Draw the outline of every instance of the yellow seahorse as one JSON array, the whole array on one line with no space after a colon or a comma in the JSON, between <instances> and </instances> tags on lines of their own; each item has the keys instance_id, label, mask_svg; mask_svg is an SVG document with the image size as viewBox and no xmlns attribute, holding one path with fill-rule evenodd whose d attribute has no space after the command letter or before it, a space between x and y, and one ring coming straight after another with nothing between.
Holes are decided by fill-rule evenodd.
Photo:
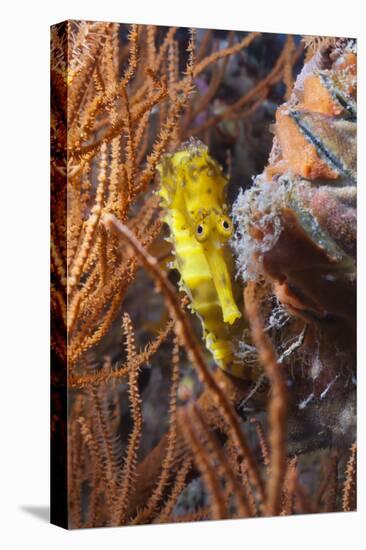
<instances>
[{"instance_id":1,"label":"yellow seahorse","mask_svg":"<svg viewBox=\"0 0 366 550\"><path fill-rule=\"evenodd\" d=\"M231 374L240 377L244 377L244 368L234 355L233 337L239 335L241 324L239 320L241 315L234 297L232 277L233 272L231 256L227 241L232 234L232 223L227 213L227 206L225 202L225 190L227 182L219 165L209 156L207 147L197 140L192 139L177 152L165 155L158 168L161 184L158 194L162 197L166 214L163 220L169 225L175 256L173 267L181 273L180 286L190 297L192 310L198 315L201 321L206 345L212 354L217 365Z\"/></svg>"}]
</instances>

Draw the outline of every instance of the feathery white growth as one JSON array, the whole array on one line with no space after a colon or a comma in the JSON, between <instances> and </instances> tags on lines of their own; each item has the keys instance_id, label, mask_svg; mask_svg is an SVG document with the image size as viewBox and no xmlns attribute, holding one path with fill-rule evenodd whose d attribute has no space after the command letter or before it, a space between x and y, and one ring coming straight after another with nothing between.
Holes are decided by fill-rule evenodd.
<instances>
[{"instance_id":1,"label":"feathery white growth","mask_svg":"<svg viewBox=\"0 0 366 550\"><path fill-rule=\"evenodd\" d=\"M235 350L235 357L236 357L244 361L247 366L254 365L258 365L258 354L257 349L253 346L249 344L244 340L240 340L242 341L237 342L237 347Z\"/></svg>"},{"instance_id":2,"label":"feathery white growth","mask_svg":"<svg viewBox=\"0 0 366 550\"><path fill-rule=\"evenodd\" d=\"M262 273L262 266L263 254L273 248L277 241L282 230L281 211L286 205L292 184L289 179L284 176L278 179L275 185L266 181L262 174L254 179L254 185L246 191L241 190L232 208L232 218L236 227L234 235L230 242L236 256L237 273L244 281L257 280ZM252 237L253 230L257 230L263 235L261 239Z\"/></svg>"},{"instance_id":3,"label":"feathery white growth","mask_svg":"<svg viewBox=\"0 0 366 550\"><path fill-rule=\"evenodd\" d=\"M242 410L249 411L253 410L250 408L246 408L246 404L255 394L261 387L264 382L267 376L263 373L258 379L244 399L241 402L239 406Z\"/></svg>"},{"instance_id":4,"label":"feathery white growth","mask_svg":"<svg viewBox=\"0 0 366 550\"><path fill-rule=\"evenodd\" d=\"M303 329L299 335L295 337L290 339L286 344L286 348L278 359L278 363L281 363L288 357L298 349L302 346L305 337L307 325L306 326L305 324Z\"/></svg>"},{"instance_id":5,"label":"feathery white growth","mask_svg":"<svg viewBox=\"0 0 366 550\"><path fill-rule=\"evenodd\" d=\"M315 395L316 394L312 393L310 395L298 404L298 408L301 410L305 409L310 402L314 399Z\"/></svg>"},{"instance_id":6,"label":"feathery white growth","mask_svg":"<svg viewBox=\"0 0 366 550\"><path fill-rule=\"evenodd\" d=\"M328 383L325 389L324 389L320 395L320 399L324 399L324 398L330 389L332 387L339 377L339 373L332 381Z\"/></svg>"},{"instance_id":7,"label":"feathery white growth","mask_svg":"<svg viewBox=\"0 0 366 550\"><path fill-rule=\"evenodd\" d=\"M290 316L285 308L279 301L276 296L275 298L277 303L273 308L269 317L268 322L265 328L265 331L270 331L273 329L279 330L286 326L290 320Z\"/></svg>"}]
</instances>

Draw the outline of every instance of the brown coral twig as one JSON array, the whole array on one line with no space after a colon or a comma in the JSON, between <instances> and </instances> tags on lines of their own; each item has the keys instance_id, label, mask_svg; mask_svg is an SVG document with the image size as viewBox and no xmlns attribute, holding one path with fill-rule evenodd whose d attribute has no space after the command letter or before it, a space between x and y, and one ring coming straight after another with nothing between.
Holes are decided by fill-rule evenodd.
<instances>
[{"instance_id":1,"label":"brown coral twig","mask_svg":"<svg viewBox=\"0 0 366 550\"><path fill-rule=\"evenodd\" d=\"M324 501L324 512L333 512L337 511L337 504L338 482L338 457L336 453L334 453L331 458L329 469L329 480L326 491Z\"/></svg>"},{"instance_id":2,"label":"brown coral twig","mask_svg":"<svg viewBox=\"0 0 366 550\"><path fill-rule=\"evenodd\" d=\"M90 496L90 501L88 505L88 516L84 526L87 527L93 527L96 525L97 511L97 503L100 491L100 480L103 470L103 460L100 454L99 448L85 418L80 416L77 420L80 426L80 431L85 445L88 450L90 458L91 486L92 484L93 490Z\"/></svg>"},{"instance_id":3,"label":"brown coral twig","mask_svg":"<svg viewBox=\"0 0 366 550\"><path fill-rule=\"evenodd\" d=\"M264 463L267 468L271 467L270 466L270 460L268 446L264 435L262 426L260 422L256 418L252 418L250 421L254 426L256 431L260 447L263 460Z\"/></svg>"},{"instance_id":4,"label":"brown coral twig","mask_svg":"<svg viewBox=\"0 0 366 550\"><path fill-rule=\"evenodd\" d=\"M220 113L209 118L204 122L192 130L192 134L195 135L199 134L208 128L217 124L228 117L233 113L243 108L251 102L254 101L254 105L257 106L260 104L267 93L268 88L278 82L282 77L284 64L287 58L289 46L287 41L275 65L268 75L255 86L236 101L227 107ZM259 97L262 98L260 102L258 101Z\"/></svg>"},{"instance_id":5,"label":"brown coral twig","mask_svg":"<svg viewBox=\"0 0 366 550\"><path fill-rule=\"evenodd\" d=\"M206 69L209 65L214 63L219 60L232 55L248 47L255 39L262 34L258 32L253 32L245 36L241 41L234 45L215 52L208 56L198 63L194 69L194 77L196 77Z\"/></svg>"},{"instance_id":6,"label":"brown coral twig","mask_svg":"<svg viewBox=\"0 0 366 550\"><path fill-rule=\"evenodd\" d=\"M73 80L68 99L68 119L70 124L74 124L77 119L80 107L84 98L94 70L101 56L106 38L106 34L109 24L102 24L99 30L97 39L90 45L89 55L83 57L83 64Z\"/></svg>"},{"instance_id":7,"label":"brown coral twig","mask_svg":"<svg viewBox=\"0 0 366 550\"><path fill-rule=\"evenodd\" d=\"M112 519L112 523L116 525L122 525L127 519L125 516L131 491L135 481L135 472L137 460L137 453L141 437L143 420L142 418L141 401L138 386L138 379L139 369L134 361L136 352L135 348L132 324L128 314L125 314L123 318L123 328L126 338L126 342L127 358L131 365L129 372L129 394L133 423L133 427L129 439L126 456L124 462L120 477L122 481L117 485L116 494L116 504L113 510Z\"/></svg>"},{"instance_id":8,"label":"brown coral twig","mask_svg":"<svg viewBox=\"0 0 366 550\"><path fill-rule=\"evenodd\" d=\"M146 522L157 509L165 489L168 484L175 455L177 436L176 429L177 431L177 391L179 379L179 343L175 337L172 356L172 382L170 394L170 400L169 413L170 415L168 441L166 454L163 460L161 472L156 486L152 494L143 510L137 514L132 523L137 524Z\"/></svg>"},{"instance_id":9,"label":"brown coral twig","mask_svg":"<svg viewBox=\"0 0 366 550\"><path fill-rule=\"evenodd\" d=\"M81 491L82 490L83 474L83 456L82 441L77 435L80 429L78 424L73 418L69 425L69 439L78 443L72 446L68 455L68 468L69 474L68 479L69 489L68 487L69 496L69 516L72 524L76 527L81 527L82 523Z\"/></svg>"},{"instance_id":10,"label":"brown coral twig","mask_svg":"<svg viewBox=\"0 0 366 550\"><path fill-rule=\"evenodd\" d=\"M294 493L295 497L294 506L297 512L301 514L315 513L316 511L314 506L306 492L302 486L299 482L297 471L294 475Z\"/></svg>"},{"instance_id":11,"label":"brown coral twig","mask_svg":"<svg viewBox=\"0 0 366 550\"><path fill-rule=\"evenodd\" d=\"M111 381L118 381L129 375L130 366L128 360L127 362L114 369L102 369L95 373L83 374L79 375L74 373L70 373L68 380L68 387L71 389L82 389L94 384L100 386ZM156 338L147 344L144 350L134 356L134 363L137 368L147 364L152 356L156 353L159 348L166 340L173 327L173 323L169 321L164 329L162 329Z\"/></svg>"},{"instance_id":12,"label":"brown coral twig","mask_svg":"<svg viewBox=\"0 0 366 550\"><path fill-rule=\"evenodd\" d=\"M113 442L114 438L114 435L111 430L108 411L104 395L100 394L99 389L94 386L91 389L90 394L92 409L93 427L95 432L94 436L100 450L102 465L102 473L106 488L108 488L113 491L114 486L118 470L118 458L116 455Z\"/></svg>"},{"instance_id":13,"label":"brown coral twig","mask_svg":"<svg viewBox=\"0 0 366 550\"><path fill-rule=\"evenodd\" d=\"M130 29L129 36L129 59L128 66L124 74L120 84L120 88L125 88L135 73L137 67L138 53L139 25L133 24Z\"/></svg>"},{"instance_id":14,"label":"brown coral twig","mask_svg":"<svg viewBox=\"0 0 366 550\"><path fill-rule=\"evenodd\" d=\"M211 498L211 506L210 510L212 519L222 519L227 517L227 510L225 504L225 499L223 491L220 485L220 482L214 467L209 458L201 439L196 432L193 421L188 408L180 410L180 425L183 432L192 449L194 456L194 460L201 473L203 479Z\"/></svg>"},{"instance_id":15,"label":"brown coral twig","mask_svg":"<svg viewBox=\"0 0 366 550\"><path fill-rule=\"evenodd\" d=\"M68 283L67 294L70 295L78 283L85 263L88 257L89 252L93 243L93 238L101 215L107 178L107 144L103 143L101 147L101 156L99 165L98 186L96 196L95 205L93 206L91 214L85 226L85 233L82 245L77 257L74 262L68 279Z\"/></svg>"},{"instance_id":16,"label":"brown coral twig","mask_svg":"<svg viewBox=\"0 0 366 550\"><path fill-rule=\"evenodd\" d=\"M286 475L283 492L283 498L282 507L280 515L285 516L293 514L294 502L294 497L295 489L297 478L297 468L298 458L294 457L288 463Z\"/></svg>"},{"instance_id":17,"label":"brown coral twig","mask_svg":"<svg viewBox=\"0 0 366 550\"><path fill-rule=\"evenodd\" d=\"M286 380L281 366L277 361L276 355L272 344L268 336L265 332L259 309L259 304L256 285L250 282L245 290L245 303L247 315L251 325L253 341L257 348L260 360L271 383L271 395L268 407L269 421L269 436L271 469L267 485L267 499L265 503L265 515L278 515L281 507L281 491L285 477L286 471L286 427L288 404Z\"/></svg>"},{"instance_id":18,"label":"brown coral twig","mask_svg":"<svg viewBox=\"0 0 366 550\"><path fill-rule=\"evenodd\" d=\"M342 506L343 511L350 511L354 509L355 494L356 480L356 471L357 449L357 444L353 443L350 450L350 455L347 463L345 475L345 479L343 487Z\"/></svg>"},{"instance_id":19,"label":"brown coral twig","mask_svg":"<svg viewBox=\"0 0 366 550\"><path fill-rule=\"evenodd\" d=\"M237 513L238 517L247 517L251 515L251 508L246 495L238 481L232 468L220 446L217 439L207 423L202 412L194 402L188 409L191 414L193 423L200 429L202 434L207 441L208 447L208 452L210 452L218 469L218 475L222 474L223 479L225 479L227 483L227 492L234 494L237 504Z\"/></svg>"},{"instance_id":20,"label":"brown coral twig","mask_svg":"<svg viewBox=\"0 0 366 550\"><path fill-rule=\"evenodd\" d=\"M324 511L326 511L326 503L330 492L332 491L331 486L334 485L334 474L335 476L334 467L334 455L330 459L324 468L324 471L322 483L320 485L316 495L314 499L314 505L317 510L321 509L323 504Z\"/></svg>"},{"instance_id":21,"label":"brown coral twig","mask_svg":"<svg viewBox=\"0 0 366 550\"><path fill-rule=\"evenodd\" d=\"M179 469L174 483L170 494L166 501L162 510L159 515L155 518L154 523L162 523L167 522L171 520L171 515L175 504L180 494L183 490L185 486L188 473L191 469L192 465L192 458L188 455L184 460Z\"/></svg>"},{"instance_id":22,"label":"brown coral twig","mask_svg":"<svg viewBox=\"0 0 366 550\"><path fill-rule=\"evenodd\" d=\"M213 72L210 83L206 91L199 99L191 110L187 114L183 123L183 127L182 132L187 132L190 124L198 114L204 112L207 107L217 91L225 73L226 67L230 57L225 57L222 61L221 66L217 67ZM228 40L230 46L232 41L233 33L232 33Z\"/></svg>"}]
</instances>

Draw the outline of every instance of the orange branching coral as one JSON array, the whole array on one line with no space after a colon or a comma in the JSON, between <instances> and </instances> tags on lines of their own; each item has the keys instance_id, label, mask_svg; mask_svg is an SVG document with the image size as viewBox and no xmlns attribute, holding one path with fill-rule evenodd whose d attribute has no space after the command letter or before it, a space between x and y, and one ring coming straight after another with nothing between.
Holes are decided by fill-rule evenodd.
<instances>
[{"instance_id":1,"label":"orange branching coral","mask_svg":"<svg viewBox=\"0 0 366 550\"><path fill-rule=\"evenodd\" d=\"M68 381L68 387L71 389L80 389L95 384L97 385L104 384L110 381L122 379L128 375L129 371L128 361L118 368L114 369L109 365L106 365L96 373L88 373L84 375L70 375ZM160 331L156 338L148 343L143 351L137 353L134 357L134 363L138 366L142 366L148 363L150 358L156 353L159 348L167 338L172 329L173 324L170 320L164 329Z\"/></svg>"},{"instance_id":2,"label":"orange branching coral","mask_svg":"<svg viewBox=\"0 0 366 550\"><path fill-rule=\"evenodd\" d=\"M264 326L259 311L259 302L254 284L250 283L246 288L245 299L246 311L251 324L253 340L257 348L261 362L271 383L272 396L268 408L270 431L270 459L271 467L267 485L267 499L265 503L265 511L267 515L279 515L281 503L281 494L286 472L286 443L287 429L286 425L288 401L286 380L280 364L277 359L274 348L264 330Z\"/></svg>"},{"instance_id":3,"label":"orange branching coral","mask_svg":"<svg viewBox=\"0 0 366 550\"><path fill-rule=\"evenodd\" d=\"M348 460L345 475L345 479L343 489L342 503L342 507L344 511L350 511L354 509L356 504L355 502L356 494L356 463L357 457L356 455L357 447L355 442L351 447L350 452L350 456Z\"/></svg>"},{"instance_id":4,"label":"orange branching coral","mask_svg":"<svg viewBox=\"0 0 366 550\"><path fill-rule=\"evenodd\" d=\"M293 514L294 510L294 500L295 486L297 478L297 464L298 460L296 456L290 460L287 466L286 476L285 481L284 488L284 492L282 502L282 507L280 515L289 515Z\"/></svg>"},{"instance_id":5,"label":"orange branching coral","mask_svg":"<svg viewBox=\"0 0 366 550\"><path fill-rule=\"evenodd\" d=\"M216 473L215 468L210 459L199 437L195 431L192 421L186 411L183 411L182 416L182 428L195 456L195 460L209 492L211 500L210 507L211 514L212 519L222 519L228 516L227 514L224 495L222 487L220 485L220 480Z\"/></svg>"},{"instance_id":6,"label":"orange branching coral","mask_svg":"<svg viewBox=\"0 0 366 550\"><path fill-rule=\"evenodd\" d=\"M169 482L171 468L174 461L177 438L176 430L177 414L177 390L179 378L179 346L177 338L175 338L172 355L172 381L170 393L170 404L169 408L170 418L169 422L168 443L166 453L162 463L161 472L159 478L151 496L147 502L145 507L136 515L133 521L134 524L146 523L150 517L154 515L163 496L165 490Z\"/></svg>"},{"instance_id":7,"label":"orange branching coral","mask_svg":"<svg viewBox=\"0 0 366 550\"><path fill-rule=\"evenodd\" d=\"M253 425L254 423L255 428L258 438L262 456L263 460L263 462L267 468L270 464L270 459L269 455L268 446L264 436L263 429L260 423L257 418L252 418L251 421Z\"/></svg>"},{"instance_id":8,"label":"orange branching coral","mask_svg":"<svg viewBox=\"0 0 366 550\"><path fill-rule=\"evenodd\" d=\"M141 436L142 428L142 420L141 401L138 386L138 371L134 362L135 356L135 350L134 337L131 320L126 313L123 320L123 326L126 336L127 358L131 365L129 372L129 395L133 425L130 435L127 449L127 453L121 473L121 485L116 496L117 503L113 511L112 520L112 524L122 524L124 521L130 492L135 481L135 472L137 460L137 453Z\"/></svg>"},{"instance_id":9,"label":"orange branching coral","mask_svg":"<svg viewBox=\"0 0 366 550\"><path fill-rule=\"evenodd\" d=\"M238 517L246 517L251 515L251 508L244 488L239 484L234 471L229 463L227 462L226 457L220 446L216 437L209 429L208 425L202 413L197 406L193 406L189 411L191 414L193 423L196 424L201 433L201 438L204 437L207 441L207 445L208 455L212 456L216 465L217 463L217 474L222 476L226 481L226 500L230 495L235 495L237 513Z\"/></svg>"},{"instance_id":10,"label":"orange branching coral","mask_svg":"<svg viewBox=\"0 0 366 550\"><path fill-rule=\"evenodd\" d=\"M191 457L186 458L177 474L175 481L170 494L167 499L161 512L155 520L155 523L162 523L170 521L173 521L172 516L173 508L176 503L179 496L182 492L186 485L186 479L189 472L191 468L192 464Z\"/></svg>"}]
</instances>

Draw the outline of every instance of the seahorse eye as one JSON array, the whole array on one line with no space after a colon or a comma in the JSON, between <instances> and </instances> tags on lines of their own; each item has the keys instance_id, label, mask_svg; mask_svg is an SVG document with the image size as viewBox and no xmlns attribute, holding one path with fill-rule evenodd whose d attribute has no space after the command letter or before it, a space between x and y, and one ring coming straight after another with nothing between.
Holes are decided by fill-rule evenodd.
<instances>
[{"instance_id":1,"label":"seahorse eye","mask_svg":"<svg viewBox=\"0 0 366 550\"><path fill-rule=\"evenodd\" d=\"M201 223L197 225L196 230L196 239L200 242L202 242L206 240L208 236L209 232L209 230L206 224L202 223Z\"/></svg>"},{"instance_id":2,"label":"seahorse eye","mask_svg":"<svg viewBox=\"0 0 366 550\"><path fill-rule=\"evenodd\" d=\"M232 232L232 223L229 217L225 216L222 216L219 220L217 227L218 232L224 237L228 238L231 236Z\"/></svg>"}]
</instances>

